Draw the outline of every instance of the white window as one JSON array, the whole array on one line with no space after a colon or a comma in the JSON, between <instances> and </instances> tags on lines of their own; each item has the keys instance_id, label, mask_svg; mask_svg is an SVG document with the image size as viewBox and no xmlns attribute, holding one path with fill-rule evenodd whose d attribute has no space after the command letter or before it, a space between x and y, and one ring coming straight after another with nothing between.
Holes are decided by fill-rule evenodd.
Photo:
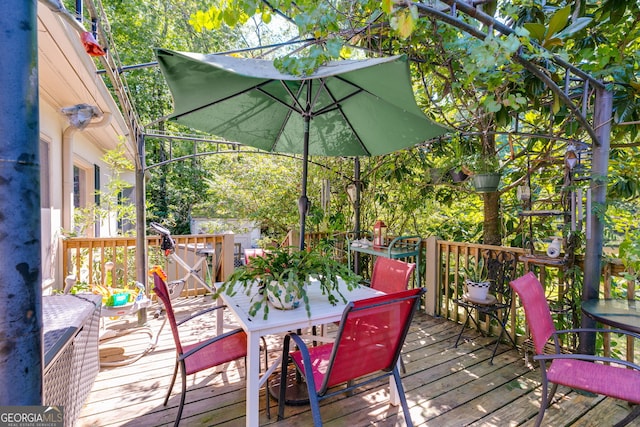
<instances>
[{"instance_id":1,"label":"white window","mask_svg":"<svg viewBox=\"0 0 640 427\"><path fill-rule=\"evenodd\" d=\"M87 184L86 171L77 166L74 165L73 171L74 183L74 191L73 204L74 208L79 208L86 207L86 194Z\"/></svg>"},{"instance_id":2,"label":"white window","mask_svg":"<svg viewBox=\"0 0 640 427\"><path fill-rule=\"evenodd\" d=\"M47 209L51 207L50 198L50 191L49 184L50 180L49 157L49 145L45 140L40 140L39 146L40 162L40 188L41 208Z\"/></svg>"}]
</instances>

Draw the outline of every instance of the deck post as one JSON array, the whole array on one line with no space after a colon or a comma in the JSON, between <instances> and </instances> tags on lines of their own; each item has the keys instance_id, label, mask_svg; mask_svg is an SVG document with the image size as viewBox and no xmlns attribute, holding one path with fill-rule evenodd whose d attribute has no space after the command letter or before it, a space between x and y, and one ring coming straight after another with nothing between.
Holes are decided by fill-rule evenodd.
<instances>
[{"instance_id":1,"label":"deck post","mask_svg":"<svg viewBox=\"0 0 640 427\"><path fill-rule=\"evenodd\" d=\"M438 279L439 267L438 259L439 261L438 244L438 237L434 236L430 236L424 240L426 248L424 261L425 265L424 286L427 290L424 297L425 299L425 313L432 316L440 315L439 310L440 305L438 304L439 296L439 283Z\"/></svg>"},{"instance_id":2,"label":"deck post","mask_svg":"<svg viewBox=\"0 0 640 427\"><path fill-rule=\"evenodd\" d=\"M224 234L223 239L221 253L222 254L221 259L222 264L221 268L222 272L222 279L227 280L228 276L235 270L234 263L234 234ZM216 274L214 271L214 276Z\"/></svg>"},{"instance_id":3,"label":"deck post","mask_svg":"<svg viewBox=\"0 0 640 427\"><path fill-rule=\"evenodd\" d=\"M604 88L596 87L596 95L594 109L594 121L593 126L599 139L592 142L592 163L590 189L591 193L591 207L605 206L609 155L610 147L610 138L612 114L612 93ZM604 222L597 213L585 212L591 216L590 227L586 234L591 237L586 240L584 271L584 282L582 294L582 301L599 298L599 289L602 270L601 266L604 228ZM590 354L595 354L595 334L589 333L581 333L579 348L579 353ZM582 328L594 328L596 323L587 316L582 316Z\"/></svg>"},{"instance_id":4,"label":"deck post","mask_svg":"<svg viewBox=\"0 0 640 427\"><path fill-rule=\"evenodd\" d=\"M9 0L4 3L3 12L0 16L0 50L6 59L0 62L0 86L3 92L0 98L0 133L4 141L0 145L0 269L0 367L0 406L42 405L43 367L41 256L40 172L39 137L39 100L36 1Z\"/></svg>"},{"instance_id":5,"label":"deck post","mask_svg":"<svg viewBox=\"0 0 640 427\"><path fill-rule=\"evenodd\" d=\"M145 147L145 140L142 134L138 134L135 141L137 149L137 153L135 177L135 197L136 219L136 280L144 285L146 295L149 295L150 291L148 284L148 264L148 253L146 232L145 175L146 168ZM143 308L138 311L138 325L142 326L147 323L147 309Z\"/></svg>"}]
</instances>

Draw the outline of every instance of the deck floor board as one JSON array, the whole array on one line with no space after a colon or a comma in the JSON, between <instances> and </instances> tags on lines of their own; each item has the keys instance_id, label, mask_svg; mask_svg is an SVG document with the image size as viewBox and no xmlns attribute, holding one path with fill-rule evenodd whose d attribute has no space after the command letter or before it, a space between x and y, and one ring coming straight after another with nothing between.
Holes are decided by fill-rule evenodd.
<instances>
[{"instance_id":1,"label":"deck floor board","mask_svg":"<svg viewBox=\"0 0 640 427\"><path fill-rule=\"evenodd\" d=\"M541 391L539 371L526 364L523 354L506 345L500 345L493 364L488 363L491 356L493 338L481 336L470 329L466 330L457 349L453 347L460 326L452 322L418 313L415 318L402 353L407 372L402 377L413 422L417 426L532 426L538 411ZM172 426L177 412L180 384L178 379L167 406L162 405L176 361L171 334L167 324L162 330L156 348L132 364L102 368L76 423L77 427L149 427ZM205 371L189 378L187 398L181 424L185 426L243 426L245 421L244 363L240 361L230 363L216 370ZM362 386L350 397L339 395L321 403L324 426L404 426L404 415L401 409L388 405L388 389L385 383ZM626 402L600 396L588 396L560 386L558 393L560 401L547 410L543 424L553 426L609 426L625 417L632 410ZM133 332L100 344L101 356L110 361L123 360L123 355L134 356L145 349L149 342L148 334ZM276 421L277 401L271 399L271 419L267 419L265 408L266 401L264 388L261 393L260 425L287 427L313 425L309 406L286 406L284 421ZM176 309L179 319L212 304L209 296L199 296L177 300ZM186 332L185 337L202 340L215 326L215 317L196 323ZM106 329L136 330L137 322L131 316L106 323ZM282 340L278 337L269 337L270 360L279 357ZM156 334L164 317L154 318L151 310L148 325ZM225 318L225 328L237 327L230 315ZM640 419L629 425L640 427Z\"/></svg>"}]
</instances>

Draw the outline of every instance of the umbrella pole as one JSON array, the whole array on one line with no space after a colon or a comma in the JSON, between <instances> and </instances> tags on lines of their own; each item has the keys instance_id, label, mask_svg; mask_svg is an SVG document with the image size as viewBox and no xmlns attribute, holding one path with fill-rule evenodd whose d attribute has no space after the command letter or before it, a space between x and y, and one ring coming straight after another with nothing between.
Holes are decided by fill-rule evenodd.
<instances>
[{"instance_id":1,"label":"umbrella pole","mask_svg":"<svg viewBox=\"0 0 640 427\"><path fill-rule=\"evenodd\" d=\"M360 170L360 161L359 157L355 157L354 162L354 181L356 184L356 195L354 203L354 239L356 240L360 239L360 203L361 193ZM356 274L360 274L360 252L354 252L354 271Z\"/></svg>"},{"instance_id":2,"label":"umbrella pole","mask_svg":"<svg viewBox=\"0 0 640 427\"><path fill-rule=\"evenodd\" d=\"M300 217L300 225L299 248L301 251L305 249L305 233L306 217L309 207L309 201L307 195L307 180L308 162L309 140L309 132L310 116L305 113L304 120L304 134L303 157L303 163L301 187L301 195L298 202L298 206Z\"/></svg>"}]
</instances>

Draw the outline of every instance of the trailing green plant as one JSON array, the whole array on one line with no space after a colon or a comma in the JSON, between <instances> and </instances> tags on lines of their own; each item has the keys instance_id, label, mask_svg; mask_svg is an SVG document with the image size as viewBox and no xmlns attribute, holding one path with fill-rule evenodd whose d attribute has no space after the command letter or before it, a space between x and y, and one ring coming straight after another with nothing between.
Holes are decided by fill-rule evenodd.
<instances>
[{"instance_id":1,"label":"trailing green plant","mask_svg":"<svg viewBox=\"0 0 640 427\"><path fill-rule=\"evenodd\" d=\"M498 158L494 155L486 155L478 152L465 157L464 165L468 171L473 174L500 173L500 164Z\"/></svg>"},{"instance_id":2,"label":"trailing green plant","mask_svg":"<svg viewBox=\"0 0 640 427\"><path fill-rule=\"evenodd\" d=\"M347 289L351 290L359 286L361 277L352 272L346 265L335 260L331 256L333 250L331 246L322 243L308 251L301 251L294 247L279 248L267 251L264 256L253 257L249 263L236 269L216 291L214 298L219 297L223 293L231 296L236 295L239 290L252 298L252 304L249 311L250 316L255 316L260 309L264 309L264 319L267 319L269 312L267 289L274 291L279 285L287 295L294 297L303 301L309 318L311 314L307 290L309 279L316 279L322 291L332 305L338 304L339 299L346 303L347 301L340 289L342 283L346 284ZM257 282L257 294L255 286Z\"/></svg>"}]
</instances>

